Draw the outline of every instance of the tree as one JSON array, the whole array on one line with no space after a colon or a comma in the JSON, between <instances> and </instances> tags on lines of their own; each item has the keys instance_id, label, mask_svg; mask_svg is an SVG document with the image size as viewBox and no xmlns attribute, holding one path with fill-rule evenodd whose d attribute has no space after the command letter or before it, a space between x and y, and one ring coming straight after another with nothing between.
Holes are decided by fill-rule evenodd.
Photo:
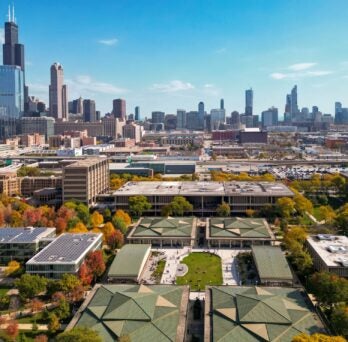
<instances>
[{"instance_id":1,"label":"tree","mask_svg":"<svg viewBox=\"0 0 348 342\"><path fill-rule=\"evenodd\" d=\"M37 167L22 166L22 167L18 169L17 174L18 177L26 177L24 176L36 177L40 176L40 169Z\"/></svg>"},{"instance_id":2,"label":"tree","mask_svg":"<svg viewBox=\"0 0 348 342\"><path fill-rule=\"evenodd\" d=\"M38 299L37 298L33 298L30 303L30 307L32 312L35 313L33 312L41 311L43 309L44 305L44 303Z\"/></svg>"},{"instance_id":3,"label":"tree","mask_svg":"<svg viewBox=\"0 0 348 342\"><path fill-rule=\"evenodd\" d=\"M49 316L49 319L48 328L51 333L55 333L60 327L60 323L58 318L56 314L55 313L51 313Z\"/></svg>"},{"instance_id":4,"label":"tree","mask_svg":"<svg viewBox=\"0 0 348 342\"><path fill-rule=\"evenodd\" d=\"M91 223L92 227L98 227L103 224L104 220L103 216L97 211L96 212L95 210L91 216Z\"/></svg>"},{"instance_id":5,"label":"tree","mask_svg":"<svg viewBox=\"0 0 348 342\"><path fill-rule=\"evenodd\" d=\"M87 266L85 262L83 262L79 270L79 277L83 285L90 285L93 279L93 274L92 276L91 272Z\"/></svg>"},{"instance_id":6,"label":"tree","mask_svg":"<svg viewBox=\"0 0 348 342\"><path fill-rule=\"evenodd\" d=\"M108 222L103 226L102 231L102 232L104 236L104 242L107 242L110 235L112 235L115 230L115 229L114 225L110 222Z\"/></svg>"},{"instance_id":7,"label":"tree","mask_svg":"<svg viewBox=\"0 0 348 342\"><path fill-rule=\"evenodd\" d=\"M54 312L57 316L59 320L63 320L69 317L70 315L70 306L67 300L63 299L61 299L58 304L57 308L54 311Z\"/></svg>"},{"instance_id":8,"label":"tree","mask_svg":"<svg viewBox=\"0 0 348 342\"><path fill-rule=\"evenodd\" d=\"M229 204L223 201L221 204L219 204L216 211L217 211L218 216L225 217L230 216L231 210Z\"/></svg>"},{"instance_id":9,"label":"tree","mask_svg":"<svg viewBox=\"0 0 348 342\"><path fill-rule=\"evenodd\" d=\"M295 336L292 338L292 342L346 342L346 341L343 337L339 336L333 336L322 334L317 333L312 335L307 335L309 334L302 333L302 334Z\"/></svg>"},{"instance_id":10,"label":"tree","mask_svg":"<svg viewBox=\"0 0 348 342\"><path fill-rule=\"evenodd\" d=\"M110 221L112 217L111 212L109 208L106 208L103 213L104 221L105 222L106 222Z\"/></svg>"},{"instance_id":11,"label":"tree","mask_svg":"<svg viewBox=\"0 0 348 342\"><path fill-rule=\"evenodd\" d=\"M290 218L290 217L293 213L295 209L295 203L291 198L287 197L281 197L283 198L279 198L276 203L278 210L281 216L285 218Z\"/></svg>"},{"instance_id":12,"label":"tree","mask_svg":"<svg viewBox=\"0 0 348 342\"><path fill-rule=\"evenodd\" d=\"M95 281L97 277L99 277L104 273L106 266L103 257L102 251L100 250L95 250L97 251L90 252L87 256L85 262L87 267L91 272Z\"/></svg>"},{"instance_id":13,"label":"tree","mask_svg":"<svg viewBox=\"0 0 348 342\"><path fill-rule=\"evenodd\" d=\"M114 217L119 217L123 220L127 227L131 224L132 221L131 218L128 213L127 214L124 210L118 209L115 214Z\"/></svg>"},{"instance_id":14,"label":"tree","mask_svg":"<svg viewBox=\"0 0 348 342\"><path fill-rule=\"evenodd\" d=\"M246 209L246 211L245 212L247 217L253 217L255 214L255 210L251 209Z\"/></svg>"},{"instance_id":15,"label":"tree","mask_svg":"<svg viewBox=\"0 0 348 342\"><path fill-rule=\"evenodd\" d=\"M57 219L55 221L56 232L57 234L58 235L62 233L66 230L67 226L67 221L63 218L61 217L57 217Z\"/></svg>"},{"instance_id":16,"label":"tree","mask_svg":"<svg viewBox=\"0 0 348 342\"><path fill-rule=\"evenodd\" d=\"M72 274L64 274L60 280L59 281L59 289L64 292L65 295L70 298L75 289L81 286L81 280L76 276Z\"/></svg>"},{"instance_id":17,"label":"tree","mask_svg":"<svg viewBox=\"0 0 348 342\"><path fill-rule=\"evenodd\" d=\"M65 331L57 336L56 338L56 342L102 342L102 340L98 333L94 330L90 329L86 327L78 327L69 331Z\"/></svg>"},{"instance_id":18,"label":"tree","mask_svg":"<svg viewBox=\"0 0 348 342\"><path fill-rule=\"evenodd\" d=\"M34 342L46 342L48 341L48 337L46 335L42 334L38 335L37 335L34 340Z\"/></svg>"},{"instance_id":19,"label":"tree","mask_svg":"<svg viewBox=\"0 0 348 342\"><path fill-rule=\"evenodd\" d=\"M313 206L312 202L302 195L296 191L292 190L295 192L295 195L293 199L295 203L295 209L298 213L302 215L303 214L306 212L312 213L313 211Z\"/></svg>"},{"instance_id":20,"label":"tree","mask_svg":"<svg viewBox=\"0 0 348 342\"><path fill-rule=\"evenodd\" d=\"M9 262L7 268L5 270L5 275L8 276L9 276L17 272L20 268L20 263L15 260L13 260Z\"/></svg>"},{"instance_id":21,"label":"tree","mask_svg":"<svg viewBox=\"0 0 348 342\"><path fill-rule=\"evenodd\" d=\"M136 195L138 196L133 196L129 197L129 208L132 215L135 216L140 217L143 213L145 211L150 210L152 206L151 204L145 196L141 195Z\"/></svg>"},{"instance_id":22,"label":"tree","mask_svg":"<svg viewBox=\"0 0 348 342\"><path fill-rule=\"evenodd\" d=\"M183 216L185 212L192 212L193 208L192 204L186 200L186 198L182 196L175 196L171 203L169 205L171 212L172 215L177 216Z\"/></svg>"},{"instance_id":23,"label":"tree","mask_svg":"<svg viewBox=\"0 0 348 342\"><path fill-rule=\"evenodd\" d=\"M15 281L15 285L16 287L19 291L20 296L24 299L32 298L36 296L40 293L46 291L47 281L48 283L47 279L38 275L31 275L27 273L28 274L23 274L20 278Z\"/></svg>"},{"instance_id":24,"label":"tree","mask_svg":"<svg viewBox=\"0 0 348 342\"><path fill-rule=\"evenodd\" d=\"M312 292L316 297L318 301L324 305L327 305L331 310L334 304L343 303L348 303L348 280L340 277L334 274L323 272L319 273L314 273L309 279L309 286Z\"/></svg>"},{"instance_id":25,"label":"tree","mask_svg":"<svg viewBox=\"0 0 348 342\"><path fill-rule=\"evenodd\" d=\"M336 217L336 214L332 207L328 205L326 206L320 206L319 209L319 218L320 220L324 220L325 223L332 223Z\"/></svg>"},{"instance_id":26,"label":"tree","mask_svg":"<svg viewBox=\"0 0 348 342\"><path fill-rule=\"evenodd\" d=\"M78 222L73 228L69 230L69 233L87 233L88 231L88 230L84 223L80 222Z\"/></svg>"},{"instance_id":27,"label":"tree","mask_svg":"<svg viewBox=\"0 0 348 342\"><path fill-rule=\"evenodd\" d=\"M334 307L333 311L331 315L331 322L337 332L338 333L344 336L348 336L348 308L345 304L341 304Z\"/></svg>"},{"instance_id":28,"label":"tree","mask_svg":"<svg viewBox=\"0 0 348 342\"><path fill-rule=\"evenodd\" d=\"M106 241L109 247L113 249L122 247L124 243L124 236L122 232L118 230L115 230L112 234L108 236L107 241Z\"/></svg>"},{"instance_id":29,"label":"tree","mask_svg":"<svg viewBox=\"0 0 348 342\"><path fill-rule=\"evenodd\" d=\"M6 330L6 335L13 340L17 340L16 339L19 333L18 324L19 323L15 320L11 321L10 321L7 326L5 332Z\"/></svg>"}]
</instances>

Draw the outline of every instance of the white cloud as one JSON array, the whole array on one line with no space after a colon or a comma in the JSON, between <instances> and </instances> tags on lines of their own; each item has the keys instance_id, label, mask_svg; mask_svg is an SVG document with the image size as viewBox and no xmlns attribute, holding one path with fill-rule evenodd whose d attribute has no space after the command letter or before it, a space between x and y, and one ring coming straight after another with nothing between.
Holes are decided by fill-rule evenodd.
<instances>
[{"instance_id":1,"label":"white cloud","mask_svg":"<svg viewBox=\"0 0 348 342\"><path fill-rule=\"evenodd\" d=\"M288 73L283 73L279 72L271 73L270 76L271 78L276 80L291 79L309 78L312 77L319 77L329 75L333 73L333 71L327 70L313 70L311 71L296 72Z\"/></svg>"},{"instance_id":2,"label":"white cloud","mask_svg":"<svg viewBox=\"0 0 348 342\"><path fill-rule=\"evenodd\" d=\"M0 44L4 44L5 39L4 36L4 29L2 28L0 28Z\"/></svg>"},{"instance_id":3,"label":"white cloud","mask_svg":"<svg viewBox=\"0 0 348 342\"><path fill-rule=\"evenodd\" d=\"M67 79L66 82L69 87L69 93L80 95L84 96L83 95L87 93L93 96L94 93L110 94L114 95L126 93L128 89L121 88L114 85L110 83L102 82L94 80L88 75L79 75L72 79Z\"/></svg>"},{"instance_id":4,"label":"white cloud","mask_svg":"<svg viewBox=\"0 0 348 342\"><path fill-rule=\"evenodd\" d=\"M168 93L191 90L195 88L191 83L178 80L173 80L168 83L162 84L160 84L156 83L152 85L150 89L161 93Z\"/></svg>"},{"instance_id":5,"label":"white cloud","mask_svg":"<svg viewBox=\"0 0 348 342\"><path fill-rule=\"evenodd\" d=\"M288 69L294 71L301 71L306 70L313 67L317 65L317 63L299 63L288 66Z\"/></svg>"},{"instance_id":6,"label":"white cloud","mask_svg":"<svg viewBox=\"0 0 348 342\"><path fill-rule=\"evenodd\" d=\"M98 41L98 43L99 43L103 45L109 46L113 46L117 44L118 43L118 39L116 38L113 38L109 39L103 39Z\"/></svg>"},{"instance_id":7,"label":"white cloud","mask_svg":"<svg viewBox=\"0 0 348 342\"><path fill-rule=\"evenodd\" d=\"M287 76L290 74L278 73L274 73L270 74L270 77L277 80L283 79L288 77Z\"/></svg>"},{"instance_id":8,"label":"white cloud","mask_svg":"<svg viewBox=\"0 0 348 342\"><path fill-rule=\"evenodd\" d=\"M208 83L204 85L204 88L213 88L214 86L214 84L212 84Z\"/></svg>"}]
</instances>

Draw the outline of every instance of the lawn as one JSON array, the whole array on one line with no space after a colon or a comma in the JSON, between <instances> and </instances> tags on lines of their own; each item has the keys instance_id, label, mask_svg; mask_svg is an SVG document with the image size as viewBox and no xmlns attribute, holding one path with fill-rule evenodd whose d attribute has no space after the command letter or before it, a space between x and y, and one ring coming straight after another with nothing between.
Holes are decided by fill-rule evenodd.
<instances>
[{"instance_id":1,"label":"lawn","mask_svg":"<svg viewBox=\"0 0 348 342\"><path fill-rule=\"evenodd\" d=\"M220 257L210 253L200 252L190 254L180 262L188 265L188 272L185 276L181 277L177 277L176 284L180 285L184 285L189 284L192 291L197 291L204 290L206 285L223 285L221 258Z\"/></svg>"},{"instance_id":2,"label":"lawn","mask_svg":"<svg viewBox=\"0 0 348 342\"><path fill-rule=\"evenodd\" d=\"M314 207L313 210L313 216L319 221L321 221L320 212L320 207Z\"/></svg>"},{"instance_id":3,"label":"lawn","mask_svg":"<svg viewBox=\"0 0 348 342\"><path fill-rule=\"evenodd\" d=\"M5 296L7 293L11 288L11 287L2 286L1 288L0 286L0 297Z\"/></svg>"}]
</instances>

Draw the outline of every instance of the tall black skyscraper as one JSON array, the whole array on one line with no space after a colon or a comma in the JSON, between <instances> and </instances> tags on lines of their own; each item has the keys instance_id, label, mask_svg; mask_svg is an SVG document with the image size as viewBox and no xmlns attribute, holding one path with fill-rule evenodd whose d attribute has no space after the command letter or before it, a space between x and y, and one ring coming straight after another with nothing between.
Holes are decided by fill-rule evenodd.
<instances>
[{"instance_id":1,"label":"tall black skyscraper","mask_svg":"<svg viewBox=\"0 0 348 342\"><path fill-rule=\"evenodd\" d=\"M221 99L220 102L220 109L225 109L224 106L224 99Z\"/></svg>"},{"instance_id":2,"label":"tall black skyscraper","mask_svg":"<svg viewBox=\"0 0 348 342\"><path fill-rule=\"evenodd\" d=\"M135 121L139 121L140 119L140 108L141 107L137 106L135 108Z\"/></svg>"}]
</instances>

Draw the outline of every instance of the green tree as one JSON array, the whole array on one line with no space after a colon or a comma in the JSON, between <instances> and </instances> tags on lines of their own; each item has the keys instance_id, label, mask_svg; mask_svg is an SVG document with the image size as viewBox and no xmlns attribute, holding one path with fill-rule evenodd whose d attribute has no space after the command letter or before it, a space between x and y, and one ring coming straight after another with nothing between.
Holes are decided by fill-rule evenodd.
<instances>
[{"instance_id":1,"label":"green tree","mask_svg":"<svg viewBox=\"0 0 348 342\"><path fill-rule=\"evenodd\" d=\"M54 311L54 312L57 316L59 320L63 320L69 317L70 315L70 306L67 300L63 299L61 299L58 304L57 308Z\"/></svg>"},{"instance_id":2,"label":"green tree","mask_svg":"<svg viewBox=\"0 0 348 342\"><path fill-rule=\"evenodd\" d=\"M347 236L348 234L348 203L347 203L338 209L336 218L334 223L340 233Z\"/></svg>"},{"instance_id":3,"label":"green tree","mask_svg":"<svg viewBox=\"0 0 348 342\"><path fill-rule=\"evenodd\" d=\"M319 220L324 220L325 223L332 223L336 217L336 214L334 210L333 210L331 206L327 205L328 206L320 206L319 209Z\"/></svg>"},{"instance_id":4,"label":"green tree","mask_svg":"<svg viewBox=\"0 0 348 342\"><path fill-rule=\"evenodd\" d=\"M306 212L312 213L313 211L313 206L312 202L305 197L301 194L297 192L295 192L295 195L293 199L295 203L295 208L298 213L302 215L303 214Z\"/></svg>"},{"instance_id":5,"label":"green tree","mask_svg":"<svg viewBox=\"0 0 348 342\"><path fill-rule=\"evenodd\" d=\"M63 293L68 293L74 290L76 287L81 285L81 283L80 279L76 276L72 274L64 274L60 280L59 281L58 280L59 290L65 292Z\"/></svg>"},{"instance_id":6,"label":"green tree","mask_svg":"<svg viewBox=\"0 0 348 342\"><path fill-rule=\"evenodd\" d=\"M133 196L129 197L129 208L132 215L135 216L139 217L142 215L144 211L149 210L150 210L152 206L151 204L145 196L141 195L136 195L138 196Z\"/></svg>"},{"instance_id":7,"label":"green tree","mask_svg":"<svg viewBox=\"0 0 348 342\"><path fill-rule=\"evenodd\" d=\"M348 335L348 308L345 304L341 304L336 306L335 306L331 315L331 322L337 332L338 333L342 335L347 337Z\"/></svg>"},{"instance_id":8,"label":"green tree","mask_svg":"<svg viewBox=\"0 0 348 342\"><path fill-rule=\"evenodd\" d=\"M98 333L95 331L86 327L78 327L68 331L66 331L60 334L56 337L56 342L102 342L102 340Z\"/></svg>"},{"instance_id":9,"label":"green tree","mask_svg":"<svg viewBox=\"0 0 348 342\"><path fill-rule=\"evenodd\" d=\"M55 333L60 328L60 324L59 319L55 313L51 313L49 316L49 319L48 328L50 332Z\"/></svg>"},{"instance_id":10,"label":"green tree","mask_svg":"<svg viewBox=\"0 0 348 342\"><path fill-rule=\"evenodd\" d=\"M46 278L37 275L23 274L20 278L15 281L15 285L18 290L20 295L23 299L27 299L32 298L36 296L40 293L46 291L47 282L48 282Z\"/></svg>"},{"instance_id":11,"label":"green tree","mask_svg":"<svg viewBox=\"0 0 348 342\"><path fill-rule=\"evenodd\" d=\"M286 218L290 218L290 216L294 213L295 209L295 203L291 198L287 197L281 197L283 198L279 198L276 203L278 210L278 211L282 217Z\"/></svg>"},{"instance_id":12,"label":"green tree","mask_svg":"<svg viewBox=\"0 0 348 342\"><path fill-rule=\"evenodd\" d=\"M40 169L37 167L22 166L17 172L17 176L20 177L30 176L31 177L36 177L40 176Z\"/></svg>"},{"instance_id":13,"label":"green tree","mask_svg":"<svg viewBox=\"0 0 348 342\"><path fill-rule=\"evenodd\" d=\"M222 204L219 204L216 211L217 211L218 216L225 217L230 216L231 210L231 209L228 203L224 202L220 203Z\"/></svg>"},{"instance_id":14,"label":"green tree","mask_svg":"<svg viewBox=\"0 0 348 342\"><path fill-rule=\"evenodd\" d=\"M127 226L125 222L121 217L113 216L112 220L112 224L113 224L115 228L119 230L124 234L127 232Z\"/></svg>"},{"instance_id":15,"label":"green tree","mask_svg":"<svg viewBox=\"0 0 348 342\"><path fill-rule=\"evenodd\" d=\"M171 203L170 202L169 206L171 213L171 215L178 216L183 216L185 212L192 212L193 208L192 204L188 201L187 201L185 197L181 196L175 196Z\"/></svg>"},{"instance_id":16,"label":"green tree","mask_svg":"<svg viewBox=\"0 0 348 342\"><path fill-rule=\"evenodd\" d=\"M317 334L310 335L303 333L302 334L292 337L292 342L346 342L345 338L344 338L340 336L334 336L316 333Z\"/></svg>"}]
</instances>

